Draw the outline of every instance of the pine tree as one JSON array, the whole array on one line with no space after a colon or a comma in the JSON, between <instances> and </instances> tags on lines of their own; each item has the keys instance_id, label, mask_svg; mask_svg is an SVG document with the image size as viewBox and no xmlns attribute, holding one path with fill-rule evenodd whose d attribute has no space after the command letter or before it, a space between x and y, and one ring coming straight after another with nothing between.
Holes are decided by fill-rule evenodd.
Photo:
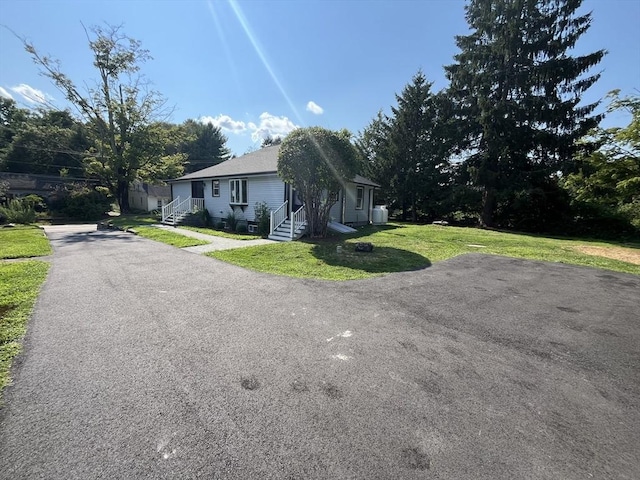
<instances>
[{"instance_id":1,"label":"pine tree","mask_svg":"<svg viewBox=\"0 0 640 480\"><path fill-rule=\"evenodd\" d=\"M440 192L448 163L447 143L442 140L441 96L431 93L431 84L420 70L396 97L397 105L391 108L393 114L388 118L380 112L363 132L356 143L364 165L364 171L381 184L384 200L389 202L393 208L401 208L403 221L411 214L411 220L416 221L421 212L433 217L435 210L432 205L440 200Z\"/></svg>"},{"instance_id":2,"label":"pine tree","mask_svg":"<svg viewBox=\"0 0 640 480\"><path fill-rule=\"evenodd\" d=\"M466 19L472 31L470 35L455 37L461 52L455 57L456 63L445 68L450 82L449 96L456 102L456 115L460 129L465 135L469 156L466 162L476 186L483 194L481 221L486 226L493 226L497 209L506 217L517 195L532 189L558 185L553 176L556 172L567 171L576 148L576 141L599 123L601 117L592 113L599 103L579 106L581 95L598 80L600 74L585 76L589 69L598 63L605 53L604 49L584 56L574 57L568 54L591 25L591 14L577 15L583 0L471 0L466 7Z\"/></svg>"},{"instance_id":3,"label":"pine tree","mask_svg":"<svg viewBox=\"0 0 640 480\"><path fill-rule=\"evenodd\" d=\"M189 119L184 122L183 127L188 136L188 140L184 141L180 150L188 156L188 160L185 166L185 173L189 173L203 169L217 164L230 158L230 150L226 147L227 138L222 132L220 128L209 123L204 123Z\"/></svg>"}]
</instances>

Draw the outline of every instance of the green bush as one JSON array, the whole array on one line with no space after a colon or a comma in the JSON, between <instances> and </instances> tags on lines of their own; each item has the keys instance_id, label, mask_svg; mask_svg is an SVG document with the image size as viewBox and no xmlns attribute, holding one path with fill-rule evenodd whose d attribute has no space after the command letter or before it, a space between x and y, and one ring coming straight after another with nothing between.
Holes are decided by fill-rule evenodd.
<instances>
[{"instance_id":1,"label":"green bush","mask_svg":"<svg viewBox=\"0 0 640 480\"><path fill-rule=\"evenodd\" d=\"M236 228L238 224L238 220L236 216L235 215L234 211L231 211L227 214L226 219L226 226L229 230L233 232L236 231Z\"/></svg>"},{"instance_id":2,"label":"green bush","mask_svg":"<svg viewBox=\"0 0 640 480\"><path fill-rule=\"evenodd\" d=\"M248 229L247 224L243 223L239 223L236 225L235 232L238 233L247 233Z\"/></svg>"},{"instance_id":3,"label":"green bush","mask_svg":"<svg viewBox=\"0 0 640 480\"><path fill-rule=\"evenodd\" d=\"M36 222L36 212L32 200L26 197L24 198L17 198L9 201L6 206L0 206L0 223L9 223L28 224ZM42 199L35 195L29 197L35 197L41 201Z\"/></svg>"},{"instance_id":4,"label":"green bush","mask_svg":"<svg viewBox=\"0 0 640 480\"><path fill-rule=\"evenodd\" d=\"M51 210L71 219L86 220L93 220L98 219L111 209L111 200L108 195L106 189L102 187L92 187L85 184L71 184L64 187L58 191L56 197L52 202L50 206Z\"/></svg>"},{"instance_id":5,"label":"green bush","mask_svg":"<svg viewBox=\"0 0 640 480\"><path fill-rule=\"evenodd\" d=\"M259 202L255 204L254 213L255 211L255 220L257 224L257 232L262 238L266 238L270 232L270 210L268 204L265 202Z\"/></svg>"}]
</instances>

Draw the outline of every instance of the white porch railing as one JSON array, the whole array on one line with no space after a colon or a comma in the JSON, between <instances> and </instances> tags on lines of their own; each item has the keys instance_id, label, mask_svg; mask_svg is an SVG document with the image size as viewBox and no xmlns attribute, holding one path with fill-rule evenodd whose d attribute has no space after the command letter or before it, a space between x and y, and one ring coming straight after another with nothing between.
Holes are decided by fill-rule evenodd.
<instances>
[{"instance_id":1,"label":"white porch railing","mask_svg":"<svg viewBox=\"0 0 640 480\"><path fill-rule=\"evenodd\" d=\"M305 210L303 205L297 211L292 214L291 223L290 238L293 240L295 236L296 229L302 227L306 222L306 215Z\"/></svg>"},{"instance_id":2,"label":"white porch railing","mask_svg":"<svg viewBox=\"0 0 640 480\"><path fill-rule=\"evenodd\" d=\"M174 210L175 206L180 203L180 196L177 196L174 200L167 204L162 207L162 222L167 222L168 218L173 218Z\"/></svg>"},{"instance_id":3,"label":"white porch railing","mask_svg":"<svg viewBox=\"0 0 640 480\"><path fill-rule=\"evenodd\" d=\"M273 234L276 229L285 221L287 217L288 205L288 201L285 201L279 208L274 211L271 211L270 218L270 234Z\"/></svg>"},{"instance_id":4,"label":"white porch railing","mask_svg":"<svg viewBox=\"0 0 640 480\"><path fill-rule=\"evenodd\" d=\"M195 198L189 197L183 201L179 196L171 202L162 208L162 223L169 223L176 225L182 218L188 214L196 212L204 209L204 198Z\"/></svg>"},{"instance_id":5,"label":"white porch railing","mask_svg":"<svg viewBox=\"0 0 640 480\"><path fill-rule=\"evenodd\" d=\"M192 203L191 206L191 213L204 210L204 198L191 198Z\"/></svg>"}]
</instances>

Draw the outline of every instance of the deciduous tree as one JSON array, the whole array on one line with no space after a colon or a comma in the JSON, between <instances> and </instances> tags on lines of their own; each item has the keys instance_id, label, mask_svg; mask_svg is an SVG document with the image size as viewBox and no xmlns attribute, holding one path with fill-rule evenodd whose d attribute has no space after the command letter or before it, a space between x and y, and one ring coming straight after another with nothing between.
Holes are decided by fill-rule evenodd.
<instances>
[{"instance_id":1,"label":"deciduous tree","mask_svg":"<svg viewBox=\"0 0 640 480\"><path fill-rule=\"evenodd\" d=\"M357 153L350 141L350 133L345 130L337 132L318 127L299 128L290 133L283 142L279 152L278 163L278 172L284 181L294 186L303 200L308 224L307 231L311 237L322 237L326 236L329 213L337 198L336 193L342 188L346 188L346 182L352 180L357 172Z\"/></svg>"},{"instance_id":2,"label":"deciduous tree","mask_svg":"<svg viewBox=\"0 0 640 480\"><path fill-rule=\"evenodd\" d=\"M25 48L44 75L51 79L63 93L68 101L76 107L88 130L92 146L89 151L90 169L108 188L119 204L121 211L129 211L128 189L131 182L136 179L140 170L156 162L161 162L163 158L151 155L139 155L149 143L154 144L159 140L151 138L159 132L150 125L166 115L165 101L159 93L151 89L140 71L141 65L151 58L148 51L143 49L140 42L123 34L120 26L93 27L87 35L97 77L93 85L82 91L69 76L64 73L58 61L40 53L32 43L24 41Z\"/></svg>"},{"instance_id":3,"label":"deciduous tree","mask_svg":"<svg viewBox=\"0 0 640 480\"><path fill-rule=\"evenodd\" d=\"M610 94L611 101L608 111L625 110L631 115L630 123L622 128L596 129L585 141L598 143L599 147L595 152L578 157L577 171L563 178L563 185L571 195L576 207L589 207L591 211L602 216L618 216L625 219L640 232L640 98L638 94L620 97L618 90Z\"/></svg>"}]
</instances>

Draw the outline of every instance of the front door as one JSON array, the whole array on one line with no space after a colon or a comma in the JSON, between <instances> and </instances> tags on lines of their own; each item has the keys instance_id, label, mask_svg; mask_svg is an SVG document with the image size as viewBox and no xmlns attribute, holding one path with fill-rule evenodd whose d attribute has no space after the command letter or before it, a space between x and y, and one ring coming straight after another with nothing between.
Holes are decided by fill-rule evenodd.
<instances>
[{"instance_id":1,"label":"front door","mask_svg":"<svg viewBox=\"0 0 640 480\"><path fill-rule=\"evenodd\" d=\"M285 201L289 201L289 205L288 214L292 212L296 212L304 204L298 193L291 185L287 185L285 192Z\"/></svg>"},{"instance_id":2,"label":"front door","mask_svg":"<svg viewBox=\"0 0 640 480\"><path fill-rule=\"evenodd\" d=\"M192 181L191 184L191 197L194 198L204 198L204 182L202 181Z\"/></svg>"}]
</instances>

